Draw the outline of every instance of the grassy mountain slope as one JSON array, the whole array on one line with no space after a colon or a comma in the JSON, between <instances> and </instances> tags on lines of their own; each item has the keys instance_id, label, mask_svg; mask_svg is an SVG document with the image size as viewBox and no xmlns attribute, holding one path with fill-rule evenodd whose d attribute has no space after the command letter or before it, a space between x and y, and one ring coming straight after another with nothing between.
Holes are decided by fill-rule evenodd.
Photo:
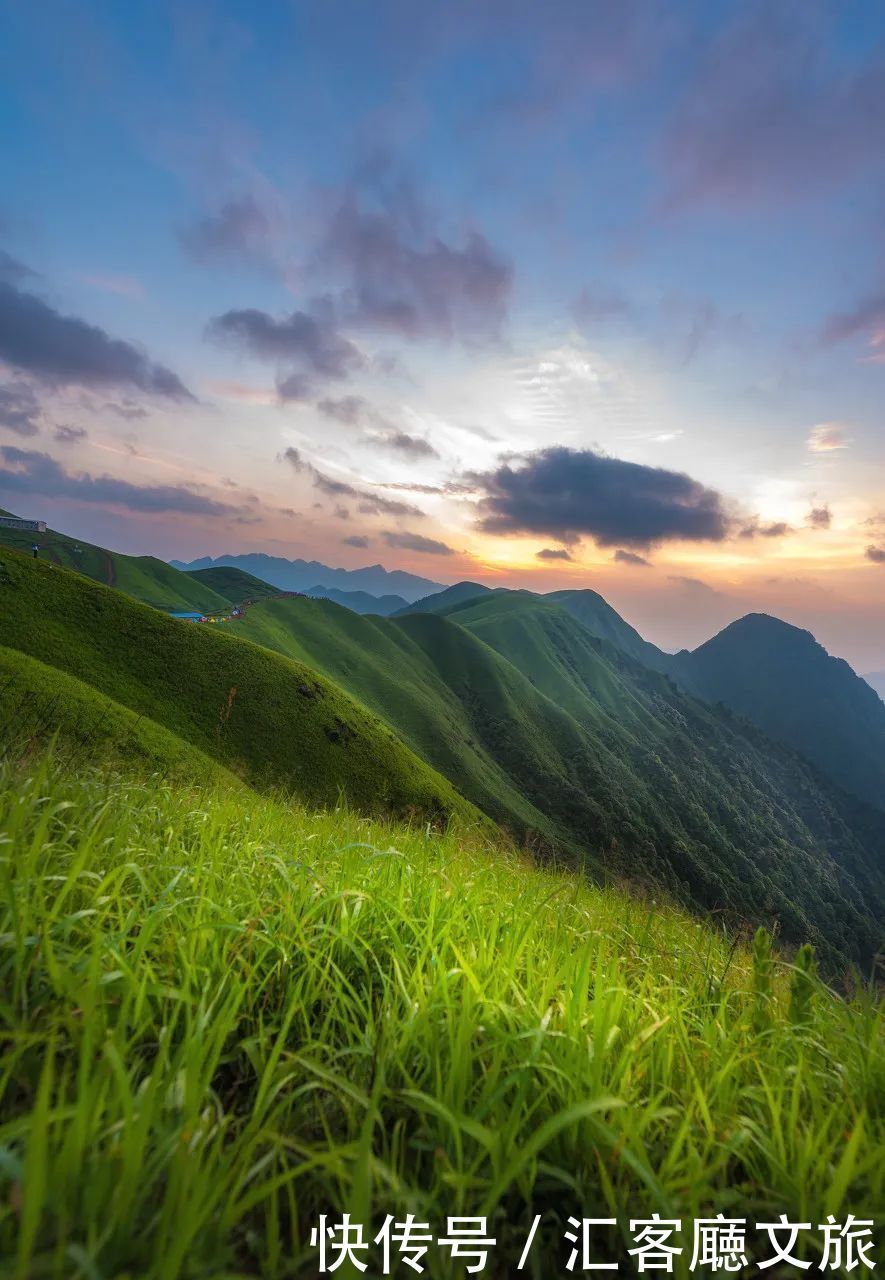
<instances>
[{"instance_id":1,"label":"grassy mountain slope","mask_svg":"<svg viewBox=\"0 0 885 1280\"><path fill-rule=\"evenodd\" d=\"M685 1223L674 1272L690 1277L691 1220L722 1212L747 1219L750 1270L774 1252L754 1221L811 1221L799 1237L801 1256L818 1266L825 1215L875 1217L885 1199L883 1009L872 993L841 1001L815 978L809 963L789 970L760 945L755 955L706 923L483 847L477 840L370 823L347 812L311 814L250 795L81 775L75 780L38 765L24 772L0 768L0 937L0 1036L9 1047L0 1076L4 1194L0 1216L0 1272L10 1276L137 1276L157 1280L193 1277L317 1275L310 1228L349 1212L372 1240L387 1215L414 1212L440 1237L449 1214L486 1215L495 1239L485 1275L513 1275L534 1215L542 1218L525 1275L566 1276L568 1215L617 1218L594 1238L594 1256L633 1274L629 1218L656 1213ZM434 1242L425 1260L428 1276L464 1276ZM367 1275L381 1275L380 1255L372 1249Z\"/></svg>"},{"instance_id":2,"label":"grassy mountain slope","mask_svg":"<svg viewBox=\"0 0 885 1280\"><path fill-rule=\"evenodd\" d=\"M396 727L408 743L487 812L521 832L527 827L580 851L591 867L656 882L706 908L728 908L749 918L779 917L786 936L796 941L809 937L858 957L871 955L881 940L875 917L884 904L881 850L885 843L885 823L847 797L829 789L797 755L679 691L672 682L591 635L564 610L528 593L493 593L453 608L448 619L424 612L393 619L359 619L328 603L299 600L268 602L250 611L243 633L318 668Z\"/></svg>"},{"instance_id":3,"label":"grassy mountain slope","mask_svg":"<svg viewBox=\"0 0 885 1280\"><path fill-rule=\"evenodd\" d=\"M321 804L334 804L341 793L364 811L476 814L446 781L420 760L385 726L316 672L229 635L220 628L182 624L63 569L0 550L0 644L18 650L71 675L130 710L153 721L257 785L284 785L302 798Z\"/></svg>"},{"instance_id":4,"label":"grassy mountain slope","mask_svg":"<svg viewBox=\"0 0 885 1280\"><path fill-rule=\"evenodd\" d=\"M462 581L439 591L423 597L402 610L403 613L410 612L428 612L443 613L453 606L489 593L493 590L482 584L470 581Z\"/></svg>"},{"instance_id":5,"label":"grassy mountain slope","mask_svg":"<svg viewBox=\"0 0 885 1280\"><path fill-rule=\"evenodd\" d=\"M791 744L844 789L885 810L885 704L845 661L831 657L810 633L766 615L751 614L735 622L693 652L678 654L676 676L708 701L720 700L773 736Z\"/></svg>"},{"instance_id":6,"label":"grassy mountain slope","mask_svg":"<svg viewBox=\"0 0 885 1280\"><path fill-rule=\"evenodd\" d=\"M407 603L403 597L391 594L376 596L364 591L344 591L317 585L304 593L312 598L328 599L359 614L376 614L380 616L390 616L407 607Z\"/></svg>"},{"instance_id":7,"label":"grassy mountain slope","mask_svg":"<svg viewBox=\"0 0 885 1280\"><path fill-rule=\"evenodd\" d=\"M144 715L138 715L74 676L20 652L0 646L0 740L5 751L18 755L35 752L52 743L56 756L79 768L91 761L113 760L116 766L159 771L165 776L244 789L241 781L206 754Z\"/></svg>"},{"instance_id":8,"label":"grassy mountain slope","mask_svg":"<svg viewBox=\"0 0 885 1280\"><path fill-rule=\"evenodd\" d=\"M210 587L191 575L183 573L165 562L150 556L136 557L114 552L49 529L42 534L0 528L0 548L8 548L30 555L32 544L37 543L41 560L76 571L95 581L112 587L142 602L164 610L198 610L202 612L222 611L229 601Z\"/></svg>"},{"instance_id":9,"label":"grassy mountain slope","mask_svg":"<svg viewBox=\"0 0 885 1280\"><path fill-rule=\"evenodd\" d=\"M666 672L672 670L674 658L646 640L612 608L604 598L595 591L585 590L565 590L549 593L545 599L562 607L595 636L609 641L634 658L655 670Z\"/></svg>"},{"instance_id":10,"label":"grassy mountain slope","mask_svg":"<svg viewBox=\"0 0 885 1280\"><path fill-rule=\"evenodd\" d=\"M237 605L247 600L260 599L278 594L280 589L240 569L227 566L219 566L210 568L186 571L186 575L218 595L230 604Z\"/></svg>"}]
</instances>

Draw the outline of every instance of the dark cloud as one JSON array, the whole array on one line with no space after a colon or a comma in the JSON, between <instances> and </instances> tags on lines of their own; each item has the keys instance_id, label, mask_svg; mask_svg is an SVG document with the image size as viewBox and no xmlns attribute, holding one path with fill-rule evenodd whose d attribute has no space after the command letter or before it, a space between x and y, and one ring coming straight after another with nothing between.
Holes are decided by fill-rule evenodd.
<instances>
[{"instance_id":1,"label":"dark cloud","mask_svg":"<svg viewBox=\"0 0 885 1280\"><path fill-rule=\"evenodd\" d=\"M650 561L641 555L623 549L619 549L614 552L613 561L636 567L652 567Z\"/></svg>"},{"instance_id":2,"label":"dark cloud","mask_svg":"<svg viewBox=\"0 0 885 1280\"><path fill-rule=\"evenodd\" d=\"M873 545L866 547L865 555L867 559L874 563L880 564L885 563L885 547L880 547Z\"/></svg>"},{"instance_id":3,"label":"dark cloud","mask_svg":"<svg viewBox=\"0 0 885 1280\"><path fill-rule=\"evenodd\" d=\"M315 269L334 278L338 282L341 313L349 323L386 331L408 339L429 335L473 341L497 337L506 312L512 285L512 267L478 230L468 230L456 244L443 239L437 218L414 183L397 171L388 158L375 156L358 171L330 217L327 234L316 256Z\"/></svg>"},{"instance_id":4,"label":"dark cloud","mask_svg":"<svg viewBox=\"0 0 885 1280\"><path fill-rule=\"evenodd\" d=\"M59 424L55 427L54 436L59 443L74 443L80 440L87 438L87 431L83 428L63 424Z\"/></svg>"},{"instance_id":5,"label":"dark cloud","mask_svg":"<svg viewBox=\"0 0 885 1280\"><path fill-rule=\"evenodd\" d=\"M315 380L343 380L366 363L365 357L356 345L338 330L334 308L328 299L315 299L308 310L297 310L278 318L257 309L231 310L211 320L206 331L211 338L279 366L278 391L283 400L308 400L315 392Z\"/></svg>"},{"instance_id":6,"label":"dark cloud","mask_svg":"<svg viewBox=\"0 0 885 1280\"><path fill-rule=\"evenodd\" d=\"M144 353L128 342L110 337L104 330L75 317L62 315L39 297L7 282L0 282L0 359L15 368L56 385L135 387L144 392L180 401L195 399L176 375L162 365L150 361Z\"/></svg>"},{"instance_id":7,"label":"dark cloud","mask_svg":"<svg viewBox=\"0 0 885 1280\"><path fill-rule=\"evenodd\" d=\"M600 546L623 545L643 548L669 540L720 541L728 536L732 526L721 495L684 474L607 457L592 451L555 446L528 455L516 467L507 461L494 471L466 477L483 492L479 505L479 527L491 534L529 533L545 534L568 543L590 535Z\"/></svg>"},{"instance_id":8,"label":"dark cloud","mask_svg":"<svg viewBox=\"0 0 885 1280\"><path fill-rule=\"evenodd\" d=\"M737 536L743 539L748 539L757 537L772 538L777 538L785 536L792 532L791 526L784 521L765 523L761 522L758 517L754 517L744 523L737 531Z\"/></svg>"},{"instance_id":9,"label":"dark cloud","mask_svg":"<svg viewBox=\"0 0 885 1280\"><path fill-rule=\"evenodd\" d=\"M812 506L808 514L806 522L812 529L826 529L830 528L832 520L832 513L827 503L817 507Z\"/></svg>"},{"instance_id":10,"label":"dark cloud","mask_svg":"<svg viewBox=\"0 0 885 1280\"><path fill-rule=\"evenodd\" d=\"M108 476L95 477L87 473L71 474L54 459L45 453L0 446L0 490L10 493L38 494L45 497L69 498L76 501L103 506L120 506L130 510L151 513L165 512L220 517L238 517L241 513L239 508L202 495L184 486L140 485Z\"/></svg>"},{"instance_id":11,"label":"dark cloud","mask_svg":"<svg viewBox=\"0 0 885 1280\"><path fill-rule=\"evenodd\" d=\"M353 535L342 539L342 544L361 549L367 549L370 545L370 541L368 537L364 535Z\"/></svg>"},{"instance_id":12,"label":"dark cloud","mask_svg":"<svg viewBox=\"0 0 885 1280\"><path fill-rule=\"evenodd\" d=\"M543 561L571 561L572 557L569 551L564 548L546 548L539 550L536 554L536 558Z\"/></svg>"},{"instance_id":13,"label":"dark cloud","mask_svg":"<svg viewBox=\"0 0 885 1280\"><path fill-rule=\"evenodd\" d=\"M438 451L424 438L411 435L397 428L370 434L366 436L367 443L387 448L413 459L439 457Z\"/></svg>"},{"instance_id":14,"label":"dark cloud","mask_svg":"<svg viewBox=\"0 0 885 1280\"><path fill-rule=\"evenodd\" d=\"M671 202L681 205L717 204L729 210L759 202L799 200L882 166L882 118L885 113L885 59L878 48L852 66L837 55L820 7L748 3L740 8L738 20L725 25L720 36L705 43L701 68L688 82L683 101L666 132L662 159L671 185Z\"/></svg>"},{"instance_id":15,"label":"dark cloud","mask_svg":"<svg viewBox=\"0 0 885 1280\"><path fill-rule=\"evenodd\" d=\"M382 533L383 537L388 546L397 549L409 550L427 554L446 556L455 554L453 548L442 542L413 532L389 530Z\"/></svg>"},{"instance_id":16,"label":"dark cloud","mask_svg":"<svg viewBox=\"0 0 885 1280\"><path fill-rule=\"evenodd\" d=\"M40 428L41 408L40 403L32 387L22 380L17 380L0 387L0 426L22 436L32 436L38 434Z\"/></svg>"},{"instance_id":17,"label":"dark cloud","mask_svg":"<svg viewBox=\"0 0 885 1280\"><path fill-rule=\"evenodd\" d=\"M268 217L253 197L248 196L225 203L216 214L206 216L179 230L178 239L185 252L198 263L205 264L233 258L249 263L263 263L267 256L267 240L270 229Z\"/></svg>"},{"instance_id":18,"label":"dark cloud","mask_svg":"<svg viewBox=\"0 0 885 1280\"><path fill-rule=\"evenodd\" d=\"M361 514L385 514L401 516L424 517L425 513L411 504L389 499L377 494L368 493L344 481L337 480L325 474L302 456L299 450L293 447L288 447L281 456L297 471L310 475L316 488L325 495L335 499L348 498L357 502Z\"/></svg>"}]
</instances>

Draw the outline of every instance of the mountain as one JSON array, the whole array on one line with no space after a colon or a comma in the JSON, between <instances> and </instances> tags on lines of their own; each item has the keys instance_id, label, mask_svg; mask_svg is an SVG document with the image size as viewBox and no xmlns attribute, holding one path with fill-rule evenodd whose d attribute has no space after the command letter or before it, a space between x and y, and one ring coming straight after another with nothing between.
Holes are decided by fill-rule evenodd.
<instances>
[{"instance_id":1,"label":"mountain","mask_svg":"<svg viewBox=\"0 0 885 1280\"><path fill-rule=\"evenodd\" d=\"M594 636L561 606L527 592L502 591L463 602L445 618L425 611L392 618L360 617L327 601L296 599L263 602L251 609L236 633L293 657L327 676L396 729L404 741L471 800L543 857L562 852L598 876L655 884L699 909L725 911L730 919L779 920L784 937L795 942L810 937L834 960L837 952L868 960L878 947L885 891L881 853L885 843L885 818L825 782L802 758L728 712L693 698L666 676L639 663L610 642Z\"/></svg>"},{"instance_id":2,"label":"mountain","mask_svg":"<svg viewBox=\"0 0 885 1280\"><path fill-rule=\"evenodd\" d=\"M161 610L195 610L208 613L227 609L228 601L208 585L154 557L124 555L50 529L43 534L0 528L0 547L9 548L30 556L33 542L37 542L39 559L71 569Z\"/></svg>"},{"instance_id":3,"label":"mountain","mask_svg":"<svg viewBox=\"0 0 885 1280\"><path fill-rule=\"evenodd\" d=\"M231 604L238 605L248 600L255 600L279 594L278 588L240 569L224 566L186 571L187 575L215 592Z\"/></svg>"},{"instance_id":4,"label":"mountain","mask_svg":"<svg viewBox=\"0 0 885 1280\"><path fill-rule=\"evenodd\" d=\"M477 822L480 816L446 781L408 748L388 727L315 670L235 637L236 621L217 626L182 623L65 569L3 549L0 553L0 646L27 657L0 686L4 734L30 732L38 740L57 730L83 754L94 733L108 735L102 708L110 701L114 755L128 750L128 728L148 720L152 738L166 742L169 734L258 788L282 788L311 804L334 807L344 799L364 812L437 817L452 814ZM84 723L81 716L83 706L94 708Z\"/></svg>"},{"instance_id":5,"label":"mountain","mask_svg":"<svg viewBox=\"0 0 885 1280\"><path fill-rule=\"evenodd\" d=\"M377 614L381 616L388 616L396 613L409 606L403 596L393 595L375 596L363 591L343 591L322 586L316 586L303 593L312 598L328 599L359 614Z\"/></svg>"},{"instance_id":6,"label":"mountain","mask_svg":"<svg viewBox=\"0 0 885 1280\"><path fill-rule=\"evenodd\" d=\"M881 698L885 701L885 671L866 673L863 678L870 687L874 689Z\"/></svg>"},{"instance_id":7,"label":"mountain","mask_svg":"<svg viewBox=\"0 0 885 1280\"><path fill-rule=\"evenodd\" d=\"M482 584L470 581L463 581L449 587L441 589L410 604L403 612L424 612L445 613L448 609L465 601L491 592L492 589Z\"/></svg>"},{"instance_id":8,"label":"mountain","mask_svg":"<svg viewBox=\"0 0 885 1280\"><path fill-rule=\"evenodd\" d=\"M547 594L544 598L564 608L594 635L611 642L642 663L658 671L669 672L674 669L673 657L647 641L615 611L601 595L589 589L577 590L563 590Z\"/></svg>"},{"instance_id":9,"label":"mountain","mask_svg":"<svg viewBox=\"0 0 885 1280\"><path fill-rule=\"evenodd\" d=\"M698 649L676 655L676 677L690 689L711 702L720 701L751 720L766 733L794 747L828 777L849 792L885 811L885 704L867 683L858 677L846 661L830 656L810 633L764 614L750 614L735 622Z\"/></svg>"},{"instance_id":10,"label":"mountain","mask_svg":"<svg viewBox=\"0 0 885 1280\"><path fill-rule=\"evenodd\" d=\"M442 590L442 585L428 579L399 570L388 571L379 564L355 570L332 568L318 561L293 560L261 553L250 553L239 555L225 555L214 558L204 557L190 562L170 561L174 568L188 571L224 566L239 568L282 590L304 592L317 584L344 591L361 590L376 596L395 593L410 602L437 590Z\"/></svg>"}]
</instances>

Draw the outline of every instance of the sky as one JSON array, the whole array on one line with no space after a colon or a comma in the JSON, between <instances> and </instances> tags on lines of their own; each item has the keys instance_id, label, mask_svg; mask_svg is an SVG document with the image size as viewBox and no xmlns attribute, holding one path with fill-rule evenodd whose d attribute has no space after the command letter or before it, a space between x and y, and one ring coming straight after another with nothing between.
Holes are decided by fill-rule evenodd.
<instances>
[{"instance_id":1,"label":"sky","mask_svg":"<svg viewBox=\"0 0 885 1280\"><path fill-rule=\"evenodd\" d=\"M260 550L350 568L379 563L447 583L466 578L536 590L594 587L650 639L669 649L696 645L745 612L769 612L805 628L861 672L885 669L885 9L875 4L554 0L403 0L231 3L0 1L0 506L117 550L180 559Z\"/></svg>"}]
</instances>

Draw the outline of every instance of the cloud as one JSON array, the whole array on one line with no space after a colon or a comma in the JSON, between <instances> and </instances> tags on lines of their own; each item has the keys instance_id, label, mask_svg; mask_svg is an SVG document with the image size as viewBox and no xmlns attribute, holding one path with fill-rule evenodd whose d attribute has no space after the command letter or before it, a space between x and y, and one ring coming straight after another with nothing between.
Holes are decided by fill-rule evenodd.
<instances>
[{"instance_id":1,"label":"cloud","mask_svg":"<svg viewBox=\"0 0 885 1280\"><path fill-rule=\"evenodd\" d=\"M326 397L316 402L316 408L322 415L351 428L367 428L363 437L364 443L393 450L413 459L439 457L438 452L431 443L424 438L409 434L393 424L361 396L349 395L339 398Z\"/></svg>"},{"instance_id":2,"label":"cloud","mask_svg":"<svg viewBox=\"0 0 885 1280\"><path fill-rule=\"evenodd\" d=\"M76 317L62 315L39 297L7 282L0 282L0 358L13 367L55 385L134 387L144 392L179 401L195 399L174 372L152 361L142 351L126 341L110 337L104 330Z\"/></svg>"},{"instance_id":3,"label":"cloud","mask_svg":"<svg viewBox=\"0 0 885 1280\"><path fill-rule=\"evenodd\" d=\"M644 557L633 552L627 551L623 549L619 549L614 552L613 561L636 567L652 567L651 562Z\"/></svg>"},{"instance_id":4,"label":"cloud","mask_svg":"<svg viewBox=\"0 0 885 1280\"><path fill-rule=\"evenodd\" d=\"M28 280L36 279L38 274L4 250L0 249L0 281L16 285Z\"/></svg>"},{"instance_id":5,"label":"cloud","mask_svg":"<svg viewBox=\"0 0 885 1280\"><path fill-rule=\"evenodd\" d=\"M879 47L851 65L829 35L815 6L748 5L740 7L738 20L724 24L721 35L706 42L699 72L690 79L682 101L664 135L661 159L671 186L670 204L677 206L719 205L731 212L742 206L801 200L868 172L881 158L881 121L885 107L885 60Z\"/></svg>"},{"instance_id":6,"label":"cloud","mask_svg":"<svg viewBox=\"0 0 885 1280\"><path fill-rule=\"evenodd\" d=\"M442 238L437 218L412 180L397 172L387 157L376 156L363 166L343 192L330 218L327 233L315 256L314 269L331 275L338 283L341 312L348 322L412 339L428 335L472 341L497 337L506 313L512 285L512 267L479 231L471 228L456 244Z\"/></svg>"},{"instance_id":7,"label":"cloud","mask_svg":"<svg viewBox=\"0 0 885 1280\"><path fill-rule=\"evenodd\" d=\"M55 427L54 436L57 441L61 443L73 443L87 438L87 431L83 428L63 424L59 424Z\"/></svg>"},{"instance_id":8,"label":"cloud","mask_svg":"<svg viewBox=\"0 0 885 1280\"><path fill-rule=\"evenodd\" d=\"M289 446L281 456L297 471L311 475L315 487L326 496L337 499L348 498L357 501L360 514L385 514L401 516L424 517L425 513L411 504L389 499L377 494L368 493L344 481L337 480L324 473L303 457L298 449Z\"/></svg>"},{"instance_id":9,"label":"cloud","mask_svg":"<svg viewBox=\"0 0 885 1280\"><path fill-rule=\"evenodd\" d=\"M880 293L864 300L848 311L832 314L823 325L819 336L821 345L830 346L856 338L864 338L873 352L867 358L876 364L885 361L885 294Z\"/></svg>"},{"instance_id":10,"label":"cloud","mask_svg":"<svg viewBox=\"0 0 885 1280\"><path fill-rule=\"evenodd\" d=\"M812 529L826 529L830 528L832 520L832 514L828 504L824 504L817 507L812 506L806 518L806 522Z\"/></svg>"},{"instance_id":11,"label":"cloud","mask_svg":"<svg viewBox=\"0 0 885 1280\"><path fill-rule=\"evenodd\" d=\"M729 535L732 525L721 495L684 474L612 458L595 452L554 446L521 458L519 467L506 462L493 471L467 476L483 492L478 508L480 529L493 534L535 533L548 535L571 543L586 535L591 537L601 546L622 545L644 548L669 540L721 541Z\"/></svg>"},{"instance_id":12,"label":"cloud","mask_svg":"<svg viewBox=\"0 0 885 1280\"><path fill-rule=\"evenodd\" d=\"M285 400L308 400L315 392L314 380L342 380L366 364L366 358L357 346L338 330L333 304L327 299L315 299L308 310L297 310L278 318L258 309L231 310L210 320L207 335L214 340L276 364L282 371L277 384L280 397Z\"/></svg>"},{"instance_id":13,"label":"cloud","mask_svg":"<svg viewBox=\"0 0 885 1280\"><path fill-rule=\"evenodd\" d=\"M691 576L677 575L668 575L668 580L676 584L685 588L694 594L703 595L716 595L720 594L702 580Z\"/></svg>"},{"instance_id":14,"label":"cloud","mask_svg":"<svg viewBox=\"0 0 885 1280\"><path fill-rule=\"evenodd\" d=\"M866 547L865 555L867 559L874 563L879 564L885 563L885 547L880 547L873 545Z\"/></svg>"},{"instance_id":15,"label":"cloud","mask_svg":"<svg viewBox=\"0 0 885 1280\"><path fill-rule=\"evenodd\" d=\"M764 525L757 517L753 517L744 523L737 529L737 536L744 539L757 537L772 538L777 538L785 536L792 532L791 526L786 521L771 522Z\"/></svg>"},{"instance_id":16,"label":"cloud","mask_svg":"<svg viewBox=\"0 0 885 1280\"><path fill-rule=\"evenodd\" d=\"M39 401L32 387L24 381L15 380L10 383L0 387L0 426L21 436L32 436L38 434L40 428L41 408Z\"/></svg>"},{"instance_id":17,"label":"cloud","mask_svg":"<svg viewBox=\"0 0 885 1280\"><path fill-rule=\"evenodd\" d=\"M270 230L270 223L267 215L251 195L227 202L214 214L203 217L178 230L178 239L184 251L195 261L201 264L209 264L228 259L238 259L246 263L264 264L268 257L267 241Z\"/></svg>"},{"instance_id":18,"label":"cloud","mask_svg":"<svg viewBox=\"0 0 885 1280\"><path fill-rule=\"evenodd\" d=\"M843 425L837 422L828 422L815 425L811 430L807 439L807 447L811 453L826 453L847 448L849 442L845 434Z\"/></svg>"},{"instance_id":19,"label":"cloud","mask_svg":"<svg viewBox=\"0 0 885 1280\"><path fill-rule=\"evenodd\" d=\"M612 292L600 286L589 287L585 286L572 301L570 308L572 316L579 325L594 326L628 318L632 311L631 303L620 294Z\"/></svg>"},{"instance_id":20,"label":"cloud","mask_svg":"<svg viewBox=\"0 0 885 1280\"><path fill-rule=\"evenodd\" d=\"M172 513L218 517L237 517L241 515L239 508L205 496L184 486L156 485L139 485L106 475L95 477L87 473L72 474L68 472L53 458L42 452L22 450L14 447L0 447L0 491L73 499L80 502L104 506L120 506L130 510L148 513Z\"/></svg>"},{"instance_id":21,"label":"cloud","mask_svg":"<svg viewBox=\"0 0 885 1280\"><path fill-rule=\"evenodd\" d=\"M569 551L564 548L544 548L536 552L536 558L543 561L571 561L572 557Z\"/></svg>"},{"instance_id":22,"label":"cloud","mask_svg":"<svg viewBox=\"0 0 885 1280\"><path fill-rule=\"evenodd\" d=\"M370 545L370 541L368 537L364 535L352 535L342 539L342 544L361 549L367 549Z\"/></svg>"},{"instance_id":23,"label":"cloud","mask_svg":"<svg viewBox=\"0 0 885 1280\"><path fill-rule=\"evenodd\" d=\"M446 556L455 554L454 550L443 542L412 532L388 530L383 531L382 535L387 545L393 548L414 551L427 554Z\"/></svg>"}]
</instances>

